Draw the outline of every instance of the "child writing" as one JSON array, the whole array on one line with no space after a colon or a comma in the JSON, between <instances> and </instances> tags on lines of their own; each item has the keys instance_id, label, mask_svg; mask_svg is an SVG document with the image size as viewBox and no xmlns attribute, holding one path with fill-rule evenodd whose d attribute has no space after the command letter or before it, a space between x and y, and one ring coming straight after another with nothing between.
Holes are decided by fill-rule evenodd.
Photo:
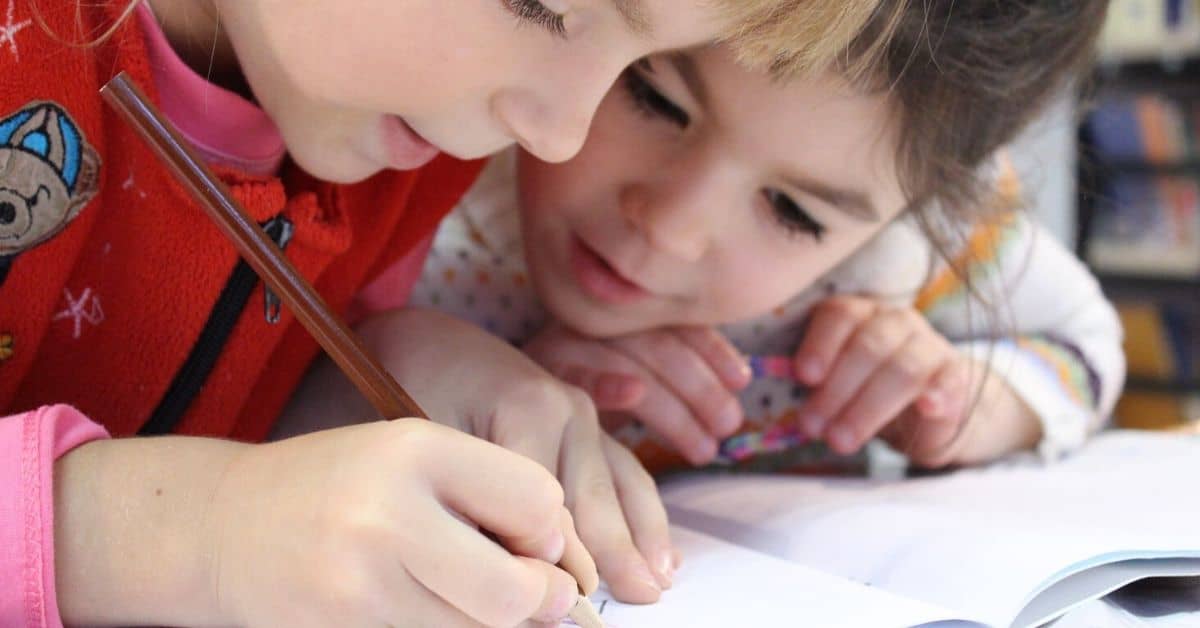
<instances>
[{"instance_id":1,"label":"child writing","mask_svg":"<svg viewBox=\"0 0 1200 628\"><path fill-rule=\"evenodd\" d=\"M841 49L869 16L874 3L658 0L506 0L484 3L360 1L184 0L85 3L72 0L9 0L0 111L0 405L0 472L6 504L0 511L0 625L502 625L561 619L582 588L597 584L591 551L617 582L657 595L647 558L658 569L670 547L633 546L630 528L666 526L652 486L631 458L620 458L599 430L592 405L510 348L453 333L429 317L378 314L365 321L403 384L448 427L407 419L353 426L264 445L242 444L265 437L318 348L287 310L281 312L227 242L139 139L100 103L98 89L121 70L140 83L334 309L341 310L379 270L412 252L475 176L479 165L437 155L476 158L515 142L545 160L562 160L577 152L599 99L624 66L643 55L727 37L748 55L805 67ZM342 425L371 417L336 407L326 419Z\"/></svg>"},{"instance_id":2,"label":"child writing","mask_svg":"<svg viewBox=\"0 0 1200 628\"><path fill-rule=\"evenodd\" d=\"M588 143L576 159L555 166L522 156L517 191L511 159L495 161L441 231L413 301L468 317L526 348L545 366L588 391L600 407L634 417L657 438L647 438L635 423L617 431L652 466L742 458L821 438L838 454L849 454L880 433L922 466L975 463L1036 446L1049 455L1077 446L1112 407L1123 376L1118 319L1084 267L1032 223L1011 211L1016 194L999 161L975 174L1085 59L1105 9L1102 2L1012 3L924 2L906 11L875 75L854 79L836 73L784 83L739 69L721 49L655 57L630 68L602 105ZM756 382L737 400L750 378L746 354L788 354L798 383ZM957 236L957 224L978 227Z\"/></svg>"}]
</instances>

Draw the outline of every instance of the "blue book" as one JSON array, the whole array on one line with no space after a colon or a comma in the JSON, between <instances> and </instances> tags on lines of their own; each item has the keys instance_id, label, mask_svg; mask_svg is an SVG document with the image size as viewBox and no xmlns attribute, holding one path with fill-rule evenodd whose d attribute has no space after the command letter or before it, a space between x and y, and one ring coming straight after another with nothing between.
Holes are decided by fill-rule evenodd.
<instances>
[{"instance_id":1,"label":"blue book","mask_svg":"<svg viewBox=\"0 0 1200 628\"><path fill-rule=\"evenodd\" d=\"M1099 154L1106 159L1145 159L1144 142L1135 104L1132 99L1111 99L1101 103L1090 116L1090 126L1095 146Z\"/></svg>"}]
</instances>

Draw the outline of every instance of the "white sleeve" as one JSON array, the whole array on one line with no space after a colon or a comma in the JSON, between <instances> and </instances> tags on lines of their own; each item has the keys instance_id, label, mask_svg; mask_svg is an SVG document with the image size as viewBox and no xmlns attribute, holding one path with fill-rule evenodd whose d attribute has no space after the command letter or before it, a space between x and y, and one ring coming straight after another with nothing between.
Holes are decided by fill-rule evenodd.
<instances>
[{"instance_id":1,"label":"white sleeve","mask_svg":"<svg viewBox=\"0 0 1200 628\"><path fill-rule=\"evenodd\" d=\"M1042 421L1044 437L1038 451L1050 459L1080 446L1090 434L1100 428L1111 412L1124 382L1125 366L1122 344L1123 331L1115 311L1086 267L1046 231L1019 212L1011 214L1002 221L976 229L967 247L974 259L965 263L972 290L944 266L916 301L933 326L967 352L990 365L1037 414Z\"/></svg>"}]
</instances>

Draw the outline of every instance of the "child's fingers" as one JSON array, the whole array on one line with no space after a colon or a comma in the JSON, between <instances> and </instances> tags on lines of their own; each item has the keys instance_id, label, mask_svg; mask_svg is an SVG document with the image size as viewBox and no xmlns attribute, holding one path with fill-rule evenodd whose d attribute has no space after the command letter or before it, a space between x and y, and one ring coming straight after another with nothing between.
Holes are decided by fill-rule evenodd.
<instances>
[{"instance_id":1,"label":"child's fingers","mask_svg":"<svg viewBox=\"0 0 1200 628\"><path fill-rule=\"evenodd\" d=\"M562 557L558 564L575 578L580 589L589 595L599 587L599 578L596 564L578 534L574 519L569 510L565 506L561 512L562 527L566 540Z\"/></svg>"},{"instance_id":2,"label":"child's fingers","mask_svg":"<svg viewBox=\"0 0 1200 628\"><path fill-rule=\"evenodd\" d=\"M613 340L613 344L627 355L631 356L656 377L659 383L674 393L713 437L722 438L735 433L743 419L740 402L702 356L678 336L669 332L658 332Z\"/></svg>"},{"instance_id":3,"label":"child's fingers","mask_svg":"<svg viewBox=\"0 0 1200 628\"><path fill-rule=\"evenodd\" d=\"M681 402L673 393L657 383L652 383L647 388L646 394L641 404L633 410L633 414L645 425L664 438L692 464L698 466L711 462L718 452L718 442L709 432L693 415L690 409Z\"/></svg>"},{"instance_id":4,"label":"child's fingers","mask_svg":"<svg viewBox=\"0 0 1200 628\"><path fill-rule=\"evenodd\" d=\"M958 418L965 414L971 402L971 370L973 362L965 359L955 359L947 362L932 379L927 389L916 401L917 410L926 418Z\"/></svg>"},{"instance_id":5,"label":"child's fingers","mask_svg":"<svg viewBox=\"0 0 1200 628\"><path fill-rule=\"evenodd\" d=\"M591 397L598 410L613 411L631 410L641 402L646 393L646 387L641 378L635 375L624 373L600 371L590 367L572 365L564 367L556 373L561 379L585 391Z\"/></svg>"},{"instance_id":6,"label":"child's fingers","mask_svg":"<svg viewBox=\"0 0 1200 628\"><path fill-rule=\"evenodd\" d=\"M816 386L825 379L841 354L845 345L854 335L860 326L877 312L879 306L872 300L854 297L833 297L817 305L810 316L803 340L795 355L794 369L798 380L810 386Z\"/></svg>"},{"instance_id":7,"label":"child's fingers","mask_svg":"<svg viewBox=\"0 0 1200 628\"><path fill-rule=\"evenodd\" d=\"M962 422L958 420L949 420L945 417L928 418L913 408L909 408L896 423L896 430L888 429L884 435L885 440L898 451L905 454L914 465L927 468L936 468L944 466L952 461L953 453L952 445L956 442L962 432Z\"/></svg>"},{"instance_id":8,"label":"child's fingers","mask_svg":"<svg viewBox=\"0 0 1200 628\"><path fill-rule=\"evenodd\" d=\"M421 420L418 425L424 431L435 427L437 433L427 438L431 443L422 449L426 459L421 461L434 494L447 508L502 539L507 547L520 546L526 555L556 563L561 557L564 532L559 525L559 513L565 502L563 489L552 473L539 463L494 444ZM444 454L449 451L475 463L471 468L445 464ZM476 469L488 469L486 474L477 473ZM521 504L521 508L514 508L512 504Z\"/></svg>"},{"instance_id":9,"label":"child's fingers","mask_svg":"<svg viewBox=\"0 0 1200 628\"><path fill-rule=\"evenodd\" d=\"M452 513L438 508L422 508L403 517L401 524L412 529L436 531L432 536L405 537L399 541L405 544L403 568L425 587L479 623L490 626L515 625L537 615L553 615L564 600L570 600L575 588L575 580L545 560L514 556ZM557 525L560 520L556 514L551 516L552 525ZM511 502L506 507L516 509Z\"/></svg>"},{"instance_id":10,"label":"child's fingers","mask_svg":"<svg viewBox=\"0 0 1200 628\"><path fill-rule=\"evenodd\" d=\"M614 472L608 463L597 425L578 421L570 426L563 454L562 477L572 511L575 516L581 538L591 554L614 595L621 601L647 603L657 601L661 594L661 587L632 539L630 528L614 480Z\"/></svg>"},{"instance_id":11,"label":"child's fingers","mask_svg":"<svg viewBox=\"0 0 1200 628\"><path fill-rule=\"evenodd\" d=\"M877 370L912 336L913 328L905 310L891 310L882 312L861 326L848 342L828 375L801 409L799 413L800 426L808 436L815 438L824 437L833 418L838 416L854 396L862 389L867 378Z\"/></svg>"},{"instance_id":12,"label":"child's fingers","mask_svg":"<svg viewBox=\"0 0 1200 628\"><path fill-rule=\"evenodd\" d=\"M628 410L637 405L645 391L644 379L650 376L638 363L621 352L606 346L600 341L584 340L561 341L552 346L544 339L536 348L534 357L550 372L564 381L582 389L590 396L597 407L604 410Z\"/></svg>"},{"instance_id":13,"label":"child's fingers","mask_svg":"<svg viewBox=\"0 0 1200 628\"><path fill-rule=\"evenodd\" d=\"M582 398L582 393L570 389L564 385L554 382L552 391L548 393L545 386L531 385L525 390L514 390L495 403L486 437L492 442L508 450L535 461L553 474L557 474L563 437L568 424L574 419L578 408L571 403L571 394Z\"/></svg>"},{"instance_id":14,"label":"child's fingers","mask_svg":"<svg viewBox=\"0 0 1200 628\"><path fill-rule=\"evenodd\" d=\"M613 471L615 484L634 542L649 565L660 586L665 590L671 587L675 570L675 552L671 543L667 514L653 478L629 450L612 438L605 438L605 453Z\"/></svg>"},{"instance_id":15,"label":"child's fingers","mask_svg":"<svg viewBox=\"0 0 1200 628\"><path fill-rule=\"evenodd\" d=\"M826 440L837 453L847 455L856 451L889 423L893 421L926 389L929 382L942 366L945 356L931 349L923 337L913 336L871 375L826 432Z\"/></svg>"},{"instance_id":16,"label":"child's fingers","mask_svg":"<svg viewBox=\"0 0 1200 628\"><path fill-rule=\"evenodd\" d=\"M483 625L431 591L414 578L409 569L396 569L394 558L380 551L374 556L382 561L389 561L393 565L386 565L375 573L382 574L379 588L385 593L373 604L379 608L385 625L424 625L454 628L479 628ZM339 618L330 618L331 622L343 622L347 625L357 625L344 616ZM547 587L547 594L552 591L552 587Z\"/></svg>"},{"instance_id":17,"label":"child's fingers","mask_svg":"<svg viewBox=\"0 0 1200 628\"><path fill-rule=\"evenodd\" d=\"M741 390L750 383L752 375L749 365L741 353L721 332L712 327L683 327L676 330L678 337L704 359L727 388L731 390Z\"/></svg>"}]
</instances>

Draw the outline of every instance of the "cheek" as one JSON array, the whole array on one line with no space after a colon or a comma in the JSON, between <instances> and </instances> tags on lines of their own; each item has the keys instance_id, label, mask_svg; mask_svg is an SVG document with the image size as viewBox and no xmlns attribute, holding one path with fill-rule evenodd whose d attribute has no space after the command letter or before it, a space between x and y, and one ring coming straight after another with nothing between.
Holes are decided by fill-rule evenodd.
<instances>
[{"instance_id":1,"label":"cheek","mask_svg":"<svg viewBox=\"0 0 1200 628\"><path fill-rule=\"evenodd\" d=\"M817 245L810 242L788 241L781 244L767 245L760 242L755 246L739 247L737 251L714 264L708 280L708 307L715 319L709 322L719 324L740 321L762 315L786 303L816 282L837 263Z\"/></svg>"}]
</instances>

